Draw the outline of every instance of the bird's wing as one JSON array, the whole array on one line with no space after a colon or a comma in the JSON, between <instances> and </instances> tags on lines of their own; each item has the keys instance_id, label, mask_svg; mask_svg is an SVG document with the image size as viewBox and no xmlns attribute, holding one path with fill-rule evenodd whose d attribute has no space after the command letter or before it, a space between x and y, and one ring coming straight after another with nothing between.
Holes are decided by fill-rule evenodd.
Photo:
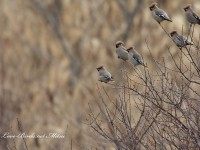
<instances>
[{"instance_id":1,"label":"bird's wing","mask_svg":"<svg viewBox=\"0 0 200 150\"><path fill-rule=\"evenodd\" d=\"M165 11L164 11L160 9L158 10L157 10L155 14L160 17L166 20L170 20L170 19Z\"/></svg>"},{"instance_id":2,"label":"bird's wing","mask_svg":"<svg viewBox=\"0 0 200 150\"><path fill-rule=\"evenodd\" d=\"M187 45L192 45L195 44L187 40L184 36L180 36L179 38L181 38L183 43Z\"/></svg>"},{"instance_id":3,"label":"bird's wing","mask_svg":"<svg viewBox=\"0 0 200 150\"><path fill-rule=\"evenodd\" d=\"M192 12L192 14L200 23L200 17L194 12Z\"/></svg>"},{"instance_id":4,"label":"bird's wing","mask_svg":"<svg viewBox=\"0 0 200 150\"><path fill-rule=\"evenodd\" d=\"M177 35L176 38L177 36L177 40L179 40L181 42L185 43L185 38L181 35Z\"/></svg>"},{"instance_id":5,"label":"bird's wing","mask_svg":"<svg viewBox=\"0 0 200 150\"><path fill-rule=\"evenodd\" d=\"M111 79L111 77L107 75L105 75L103 76L107 79Z\"/></svg>"},{"instance_id":6,"label":"bird's wing","mask_svg":"<svg viewBox=\"0 0 200 150\"><path fill-rule=\"evenodd\" d=\"M133 54L133 56L132 56L134 60L136 60L139 64L143 64L143 60L141 56L138 54Z\"/></svg>"},{"instance_id":7,"label":"bird's wing","mask_svg":"<svg viewBox=\"0 0 200 150\"><path fill-rule=\"evenodd\" d=\"M105 78L109 80L112 78L111 74L108 72L107 71L104 75Z\"/></svg>"}]
</instances>

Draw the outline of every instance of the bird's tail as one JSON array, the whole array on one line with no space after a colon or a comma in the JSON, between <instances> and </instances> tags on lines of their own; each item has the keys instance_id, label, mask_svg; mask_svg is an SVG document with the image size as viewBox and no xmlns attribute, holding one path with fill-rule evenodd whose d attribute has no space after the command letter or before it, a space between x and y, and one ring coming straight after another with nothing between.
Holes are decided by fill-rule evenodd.
<instances>
[{"instance_id":1,"label":"bird's tail","mask_svg":"<svg viewBox=\"0 0 200 150\"><path fill-rule=\"evenodd\" d=\"M141 63L142 66L146 67L148 66L143 63Z\"/></svg>"},{"instance_id":2,"label":"bird's tail","mask_svg":"<svg viewBox=\"0 0 200 150\"><path fill-rule=\"evenodd\" d=\"M186 45L194 45L194 43L189 41L186 41Z\"/></svg>"},{"instance_id":3,"label":"bird's tail","mask_svg":"<svg viewBox=\"0 0 200 150\"><path fill-rule=\"evenodd\" d=\"M172 21L168 16L164 15L158 15L165 20L170 21L168 22L172 22Z\"/></svg>"},{"instance_id":4,"label":"bird's tail","mask_svg":"<svg viewBox=\"0 0 200 150\"><path fill-rule=\"evenodd\" d=\"M200 25L200 17L198 20L198 24Z\"/></svg>"},{"instance_id":5,"label":"bird's tail","mask_svg":"<svg viewBox=\"0 0 200 150\"><path fill-rule=\"evenodd\" d=\"M167 21L172 22L172 20L168 18L166 18Z\"/></svg>"}]
</instances>

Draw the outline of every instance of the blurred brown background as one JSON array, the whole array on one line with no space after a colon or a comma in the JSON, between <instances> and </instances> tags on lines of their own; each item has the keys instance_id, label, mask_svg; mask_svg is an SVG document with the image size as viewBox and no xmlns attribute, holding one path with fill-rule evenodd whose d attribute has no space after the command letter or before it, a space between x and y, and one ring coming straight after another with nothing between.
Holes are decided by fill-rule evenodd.
<instances>
[{"instance_id":1,"label":"blurred brown background","mask_svg":"<svg viewBox=\"0 0 200 150\"><path fill-rule=\"evenodd\" d=\"M0 41L0 128L1 133L8 132L19 133L16 123L16 118L19 118L23 127L23 131L28 134L35 133L41 134L54 132L59 133L66 134L65 139L26 139L27 145L30 149L70 149L72 140L74 149L82 149L91 148L95 145L100 148L103 144L98 142L98 138L91 134L91 130L85 123L89 113L88 104L89 102L95 111L94 99L98 99L96 84L101 84L97 81L98 77L96 67L103 65L111 72L117 81L121 81L121 70L124 65L127 70L131 73L131 67L118 59L115 53L115 42L119 40L123 40L128 47L134 45L143 56L150 69L153 69L153 64L150 63L150 56L145 43L146 38L155 58L159 60L166 55L166 45L174 45L159 26L152 18L148 6L155 1L147 0L70 0L0 0L0 26L1 30ZM168 12L174 23L163 22L163 25L168 32L174 30L187 32L189 24L185 21L183 8L186 4L191 3L196 12L200 14L200 0L157 0L158 5ZM0 138L0 149L5 149L8 144L12 149L14 142L18 149L23 146L22 140L18 139L13 140ZM198 37L200 27L196 27L194 36ZM109 85L104 84L105 88L109 89ZM174 47L174 54L178 50ZM168 66L171 62L169 59Z\"/></svg>"}]
</instances>

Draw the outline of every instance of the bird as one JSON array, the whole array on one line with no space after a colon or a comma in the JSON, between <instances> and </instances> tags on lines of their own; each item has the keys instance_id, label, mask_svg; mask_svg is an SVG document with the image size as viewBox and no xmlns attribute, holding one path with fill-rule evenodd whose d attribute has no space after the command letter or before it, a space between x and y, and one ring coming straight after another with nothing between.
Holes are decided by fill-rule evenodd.
<instances>
[{"instance_id":1,"label":"bird","mask_svg":"<svg viewBox=\"0 0 200 150\"><path fill-rule=\"evenodd\" d=\"M200 26L200 17L195 13L191 7L191 6L189 3L187 6L182 9L184 9L186 18L189 23L194 24L199 24Z\"/></svg>"},{"instance_id":2,"label":"bird","mask_svg":"<svg viewBox=\"0 0 200 150\"><path fill-rule=\"evenodd\" d=\"M165 20L171 22L172 22L172 21L165 11L159 8L158 9L157 3L152 3L149 7L153 17L159 24L163 21Z\"/></svg>"},{"instance_id":3,"label":"bird","mask_svg":"<svg viewBox=\"0 0 200 150\"><path fill-rule=\"evenodd\" d=\"M118 58L123 60L126 61L128 60L128 51L127 53L125 46L124 48L124 43L121 41L117 41L115 45L116 45L116 52L118 56Z\"/></svg>"},{"instance_id":4,"label":"bird","mask_svg":"<svg viewBox=\"0 0 200 150\"><path fill-rule=\"evenodd\" d=\"M129 60L131 63L132 64L136 67L136 66L141 65L145 67L146 67L143 60L142 56L137 52L133 46L131 47L130 47L127 49L128 55Z\"/></svg>"},{"instance_id":5,"label":"bird","mask_svg":"<svg viewBox=\"0 0 200 150\"><path fill-rule=\"evenodd\" d=\"M194 43L189 41L183 36L177 33L177 31L172 31L170 34L170 35L172 38L175 44L181 49L183 48L181 47L186 47L188 45L194 45Z\"/></svg>"},{"instance_id":6,"label":"bird","mask_svg":"<svg viewBox=\"0 0 200 150\"><path fill-rule=\"evenodd\" d=\"M101 82L108 83L110 81L114 81L112 76L110 72L107 71L104 67L105 66L98 66L100 67L96 68L99 73L99 79L97 79Z\"/></svg>"}]
</instances>

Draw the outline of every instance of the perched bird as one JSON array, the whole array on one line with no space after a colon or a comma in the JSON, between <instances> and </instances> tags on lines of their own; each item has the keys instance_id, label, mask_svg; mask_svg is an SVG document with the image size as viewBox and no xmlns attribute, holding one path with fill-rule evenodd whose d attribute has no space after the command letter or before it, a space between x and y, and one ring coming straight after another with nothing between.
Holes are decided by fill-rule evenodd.
<instances>
[{"instance_id":1,"label":"perched bird","mask_svg":"<svg viewBox=\"0 0 200 150\"><path fill-rule=\"evenodd\" d=\"M200 26L200 18L192 9L190 4L183 8L185 11L185 15L188 22L192 24L199 24Z\"/></svg>"},{"instance_id":2,"label":"perched bird","mask_svg":"<svg viewBox=\"0 0 200 150\"><path fill-rule=\"evenodd\" d=\"M102 82L106 83L110 81L113 81L113 78L111 74L110 75L110 71L109 73L103 66L99 66L101 67L96 68L99 73L99 79L98 80Z\"/></svg>"},{"instance_id":3,"label":"perched bird","mask_svg":"<svg viewBox=\"0 0 200 150\"><path fill-rule=\"evenodd\" d=\"M173 21L169 18L169 17L166 12L159 8L158 9L157 3L152 3L149 7L153 17L159 24L163 21L165 20L171 22Z\"/></svg>"},{"instance_id":4,"label":"perched bird","mask_svg":"<svg viewBox=\"0 0 200 150\"><path fill-rule=\"evenodd\" d=\"M145 66L144 61L143 63L143 58L141 56L134 48L135 47L131 47L127 49L128 53L128 57L130 62L135 66L141 65Z\"/></svg>"},{"instance_id":5,"label":"perched bird","mask_svg":"<svg viewBox=\"0 0 200 150\"><path fill-rule=\"evenodd\" d=\"M118 58L124 60L124 61L128 60L128 51L127 53L125 46L124 48L124 43L121 41L117 41L116 44L116 52L118 56Z\"/></svg>"},{"instance_id":6,"label":"perched bird","mask_svg":"<svg viewBox=\"0 0 200 150\"><path fill-rule=\"evenodd\" d=\"M178 34L177 31L172 31L170 34L170 35L172 38L175 44L181 49L182 47L186 47L187 45L191 45L195 44L189 41L183 36Z\"/></svg>"}]
</instances>

